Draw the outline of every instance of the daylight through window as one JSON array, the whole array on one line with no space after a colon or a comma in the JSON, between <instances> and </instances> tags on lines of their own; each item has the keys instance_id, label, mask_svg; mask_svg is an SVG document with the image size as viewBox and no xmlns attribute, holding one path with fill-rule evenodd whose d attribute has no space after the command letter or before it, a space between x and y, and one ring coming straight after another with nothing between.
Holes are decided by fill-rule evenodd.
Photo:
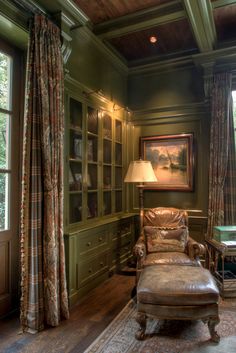
<instances>
[{"instance_id":1,"label":"daylight through window","mask_svg":"<svg viewBox=\"0 0 236 353\"><path fill-rule=\"evenodd\" d=\"M10 161L10 143L9 139L10 133L10 122L12 114L11 99L11 81L12 61L10 57L1 52L0 53L0 230L5 230L9 228L9 190L11 170Z\"/></svg>"}]
</instances>

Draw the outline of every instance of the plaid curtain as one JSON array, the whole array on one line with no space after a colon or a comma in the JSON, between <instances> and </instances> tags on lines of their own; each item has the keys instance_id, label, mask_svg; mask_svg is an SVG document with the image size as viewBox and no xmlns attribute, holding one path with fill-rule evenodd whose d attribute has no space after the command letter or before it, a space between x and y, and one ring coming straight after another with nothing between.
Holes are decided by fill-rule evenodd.
<instances>
[{"instance_id":1,"label":"plaid curtain","mask_svg":"<svg viewBox=\"0 0 236 353\"><path fill-rule=\"evenodd\" d=\"M226 225L236 225L236 150L235 139L233 119L233 100L231 95L229 107L229 152L227 170L224 188L224 202L225 206L224 223Z\"/></svg>"},{"instance_id":2,"label":"plaid curtain","mask_svg":"<svg viewBox=\"0 0 236 353\"><path fill-rule=\"evenodd\" d=\"M26 100L24 123L23 156L22 189L21 220L21 312L20 316L23 330L34 333L43 329L45 323L54 326L59 324L61 317L69 318L65 270L65 261L63 231L63 142L64 128L63 65L61 53L60 30L42 15L36 15L30 29L27 65Z\"/></svg>"},{"instance_id":3,"label":"plaid curtain","mask_svg":"<svg viewBox=\"0 0 236 353\"><path fill-rule=\"evenodd\" d=\"M209 186L208 222L208 227L207 236L211 238L213 227L217 225L223 225L227 221L228 223L228 215L235 211L235 198L233 204L230 193L235 196L235 183L233 186L233 172L235 174L235 170L232 169L233 165L232 160L234 157L232 154L233 150L231 133L233 133L232 107L231 100L231 74L227 73L221 73L214 76L211 86L211 121L210 144Z\"/></svg>"}]
</instances>

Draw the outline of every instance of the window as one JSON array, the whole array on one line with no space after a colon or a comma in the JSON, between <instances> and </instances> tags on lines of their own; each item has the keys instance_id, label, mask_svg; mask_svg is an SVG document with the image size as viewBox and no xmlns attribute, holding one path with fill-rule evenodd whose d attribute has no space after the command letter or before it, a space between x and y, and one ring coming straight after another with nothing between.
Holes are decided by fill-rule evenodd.
<instances>
[{"instance_id":1,"label":"window","mask_svg":"<svg viewBox=\"0 0 236 353\"><path fill-rule=\"evenodd\" d=\"M235 145L236 143L236 91L232 91L233 103L233 121L234 125L235 141Z\"/></svg>"},{"instance_id":2,"label":"window","mask_svg":"<svg viewBox=\"0 0 236 353\"><path fill-rule=\"evenodd\" d=\"M4 53L0 52L0 230L4 230L8 229L9 225L9 192L11 171L10 150L10 123L12 114L11 99L11 84L12 60L9 56Z\"/></svg>"},{"instance_id":3,"label":"window","mask_svg":"<svg viewBox=\"0 0 236 353\"><path fill-rule=\"evenodd\" d=\"M19 163L21 150L21 143L20 136L22 129L20 123L20 102L22 99L22 91L23 85L21 73L22 54L18 49L5 42L0 37L0 316L4 315L17 306L18 285L19 281L18 276L19 231L19 215L20 211L19 200L19 175L20 167Z\"/></svg>"}]
</instances>

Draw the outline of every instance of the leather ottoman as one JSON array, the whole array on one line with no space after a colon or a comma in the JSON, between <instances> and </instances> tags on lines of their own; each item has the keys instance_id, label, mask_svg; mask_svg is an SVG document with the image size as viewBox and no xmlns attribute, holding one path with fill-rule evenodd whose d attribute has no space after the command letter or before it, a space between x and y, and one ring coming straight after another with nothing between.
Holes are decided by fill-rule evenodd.
<instances>
[{"instance_id":1,"label":"leather ottoman","mask_svg":"<svg viewBox=\"0 0 236 353\"><path fill-rule=\"evenodd\" d=\"M220 338L215 330L215 326L219 323L218 304L219 296L219 292L212 276L209 271L201 267L189 266L168 265L146 266L142 271L137 288L137 309L136 320L139 324L140 328L136 334L137 339L145 339L146 321L147 315L151 315L161 319L167 319L188 320L201 319L205 322L207 322L211 338L214 342L219 342Z\"/></svg>"}]
</instances>

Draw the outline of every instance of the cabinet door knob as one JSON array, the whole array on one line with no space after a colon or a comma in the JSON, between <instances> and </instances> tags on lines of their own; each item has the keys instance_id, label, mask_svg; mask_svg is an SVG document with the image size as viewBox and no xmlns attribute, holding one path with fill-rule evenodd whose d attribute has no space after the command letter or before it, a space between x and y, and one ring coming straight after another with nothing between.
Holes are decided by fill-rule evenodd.
<instances>
[{"instance_id":1,"label":"cabinet door knob","mask_svg":"<svg viewBox=\"0 0 236 353\"><path fill-rule=\"evenodd\" d=\"M91 242L88 242L87 245L88 247L91 246Z\"/></svg>"},{"instance_id":2,"label":"cabinet door knob","mask_svg":"<svg viewBox=\"0 0 236 353\"><path fill-rule=\"evenodd\" d=\"M99 237L99 242L101 242L103 238L101 237Z\"/></svg>"},{"instance_id":3,"label":"cabinet door knob","mask_svg":"<svg viewBox=\"0 0 236 353\"><path fill-rule=\"evenodd\" d=\"M92 269L89 269L88 272L91 273L92 273Z\"/></svg>"},{"instance_id":4,"label":"cabinet door knob","mask_svg":"<svg viewBox=\"0 0 236 353\"><path fill-rule=\"evenodd\" d=\"M104 266L104 263L102 262L100 262L100 266Z\"/></svg>"}]
</instances>

